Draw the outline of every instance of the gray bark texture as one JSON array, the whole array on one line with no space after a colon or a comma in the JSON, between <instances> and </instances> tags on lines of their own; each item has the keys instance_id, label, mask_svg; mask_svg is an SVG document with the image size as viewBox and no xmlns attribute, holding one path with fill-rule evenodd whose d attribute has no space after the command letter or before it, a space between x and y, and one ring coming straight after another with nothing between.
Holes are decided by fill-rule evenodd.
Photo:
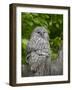
<instances>
[{"instance_id":1,"label":"gray bark texture","mask_svg":"<svg viewBox=\"0 0 72 90\"><path fill-rule=\"evenodd\" d=\"M59 51L59 55L57 59L57 61L56 59L53 63L52 61L51 68L51 75L62 75L63 73L63 48L61 46L61 49Z\"/></svg>"},{"instance_id":2,"label":"gray bark texture","mask_svg":"<svg viewBox=\"0 0 72 90\"><path fill-rule=\"evenodd\" d=\"M51 51L49 41L49 36L47 30L43 27L39 27L35 28L35 29L32 34L30 40L27 45L27 61L26 59L27 65L22 65L22 76L39 76L54 75L61 75L63 71L62 72L63 66L63 62L62 64L63 60L62 62L63 54L62 49L60 50L58 59L54 62L51 62Z\"/></svg>"}]
</instances>

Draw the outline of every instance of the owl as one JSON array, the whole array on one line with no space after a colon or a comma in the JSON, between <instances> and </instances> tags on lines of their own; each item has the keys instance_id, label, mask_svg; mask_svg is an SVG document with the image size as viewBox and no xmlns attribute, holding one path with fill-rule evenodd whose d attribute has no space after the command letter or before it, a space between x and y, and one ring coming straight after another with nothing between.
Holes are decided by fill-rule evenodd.
<instances>
[{"instance_id":1,"label":"owl","mask_svg":"<svg viewBox=\"0 0 72 90\"><path fill-rule=\"evenodd\" d=\"M42 76L46 75L50 75L51 69L51 53L49 41L49 36L47 30L43 27L36 27L33 31L31 35L30 39L27 44L27 50L26 48L27 52L26 59L27 57L26 61L30 66L31 71L33 76L40 76L44 75Z\"/></svg>"}]
</instances>

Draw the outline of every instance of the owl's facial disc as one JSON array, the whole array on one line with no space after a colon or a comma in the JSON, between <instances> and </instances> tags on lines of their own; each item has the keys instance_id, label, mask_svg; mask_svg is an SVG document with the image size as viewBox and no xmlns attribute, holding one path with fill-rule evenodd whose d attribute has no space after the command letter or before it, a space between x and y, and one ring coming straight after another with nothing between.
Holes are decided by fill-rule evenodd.
<instances>
[{"instance_id":1,"label":"owl's facial disc","mask_svg":"<svg viewBox=\"0 0 72 90\"><path fill-rule=\"evenodd\" d=\"M41 37L46 40L47 38L48 40L48 35L47 30L43 27L37 27L36 29L35 27L35 32L33 33L35 33L40 37Z\"/></svg>"},{"instance_id":2,"label":"owl's facial disc","mask_svg":"<svg viewBox=\"0 0 72 90\"><path fill-rule=\"evenodd\" d=\"M44 39L47 33L46 32L42 30L41 32L41 30L37 32L38 35Z\"/></svg>"}]
</instances>

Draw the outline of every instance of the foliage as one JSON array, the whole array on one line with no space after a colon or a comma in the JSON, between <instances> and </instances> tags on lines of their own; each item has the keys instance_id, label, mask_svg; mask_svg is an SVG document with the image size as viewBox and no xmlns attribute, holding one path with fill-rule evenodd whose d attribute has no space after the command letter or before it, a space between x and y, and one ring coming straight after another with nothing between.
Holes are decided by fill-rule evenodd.
<instances>
[{"instance_id":1,"label":"foliage","mask_svg":"<svg viewBox=\"0 0 72 90\"><path fill-rule=\"evenodd\" d=\"M58 55L58 51L61 44L63 40L63 15L61 14L62 15L58 14L44 14L40 13L42 14L38 13L22 13L21 17L21 21L22 25L21 23L22 27L21 25L22 31L22 63L26 64L24 63L26 63L25 59L26 61L26 48L27 42L30 38L31 34L33 31L35 27L40 26L44 26L48 31L50 39L50 44L52 52L52 53L51 57L52 55L52 60L56 59Z\"/></svg>"}]
</instances>

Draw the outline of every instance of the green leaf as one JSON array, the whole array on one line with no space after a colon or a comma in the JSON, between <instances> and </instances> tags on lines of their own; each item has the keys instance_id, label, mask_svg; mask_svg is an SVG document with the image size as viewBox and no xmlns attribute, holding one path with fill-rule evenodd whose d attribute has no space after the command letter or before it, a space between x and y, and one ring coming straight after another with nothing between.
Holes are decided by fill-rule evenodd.
<instances>
[{"instance_id":1,"label":"green leaf","mask_svg":"<svg viewBox=\"0 0 72 90\"><path fill-rule=\"evenodd\" d=\"M22 45L25 50L28 42L28 40L27 39L22 39Z\"/></svg>"}]
</instances>

